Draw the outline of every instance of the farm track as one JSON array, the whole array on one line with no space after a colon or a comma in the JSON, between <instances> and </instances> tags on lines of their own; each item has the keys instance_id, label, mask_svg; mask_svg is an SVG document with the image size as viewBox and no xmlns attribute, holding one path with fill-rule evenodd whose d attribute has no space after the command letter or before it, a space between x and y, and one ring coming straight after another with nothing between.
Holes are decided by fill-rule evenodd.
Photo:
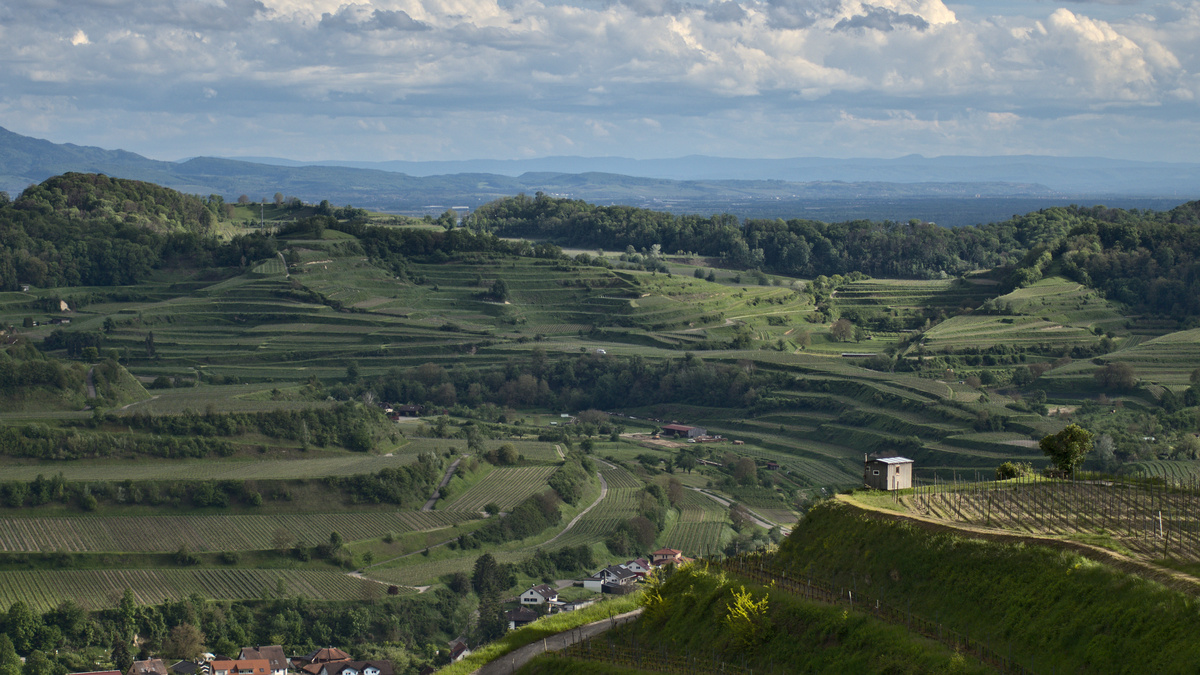
<instances>
[{"instance_id":1,"label":"farm track","mask_svg":"<svg viewBox=\"0 0 1200 675\"><path fill-rule=\"evenodd\" d=\"M440 497L440 491L445 488L453 476L454 472L459 465L461 461L469 455L465 455L455 460L448 468L437 488L429 499L424 505L421 510L427 512L432 510L437 501Z\"/></svg>"},{"instance_id":2,"label":"farm track","mask_svg":"<svg viewBox=\"0 0 1200 675\"><path fill-rule=\"evenodd\" d=\"M1069 551L1129 573L1155 581L1175 590L1200 597L1200 579L1186 574L1141 561L1098 546L1031 533L1016 533L1009 530L961 523L949 520L893 511L857 502L848 496L838 494L835 499L874 518L908 522L928 531L964 535L1002 543L1033 545Z\"/></svg>"},{"instance_id":3,"label":"farm track","mask_svg":"<svg viewBox=\"0 0 1200 675\"><path fill-rule=\"evenodd\" d=\"M597 471L597 476L600 480L601 488L600 494L594 502L572 519L564 529L552 538L544 543L543 546L547 546L557 540L573 528L580 520L601 503L607 495L608 491L608 485L601 471ZM596 460L610 467L615 469L616 467L601 460Z\"/></svg>"}]
</instances>

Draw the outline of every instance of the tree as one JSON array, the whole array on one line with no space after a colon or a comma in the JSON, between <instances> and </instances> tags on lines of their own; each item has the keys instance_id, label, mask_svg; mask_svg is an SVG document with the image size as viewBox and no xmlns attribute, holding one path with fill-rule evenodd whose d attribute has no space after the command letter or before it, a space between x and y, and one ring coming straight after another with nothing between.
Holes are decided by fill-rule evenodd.
<instances>
[{"instance_id":1,"label":"tree","mask_svg":"<svg viewBox=\"0 0 1200 675\"><path fill-rule=\"evenodd\" d=\"M277 191L274 195L274 202L275 206L279 207L283 206L285 199L283 193Z\"/></svg>"},{"instance_id":2,"label":"tree","mask_svg":"<svg viewBox=\"0 0 1200 675\"><path fill-rule=\"evenodd\" d=\"M509 297L509 291L508 286L504 279L498 278L492 285L490 293L490 297L497 301L506 301Z\"/></svg>"},{"instance_id":3,"label":"tree","mask_svg":"<svg viewBox=\"0 0 1200 675\"><path fill-rule=\"evenodd\" d=\"M492 554L485 553L476 560L472 577L472 585L476 592L481 598L498 598L501 593L515 582L508 567L497 562Z\"/></svg>"},{"instance_id":4,"label":"tree","mask_svg":"<svg viewBox=\"0 0 1200 675\"><path fill-rule=\"evenodd\" d=\"M867 332L863 327L859 326L855 326L853 330L853 336L856 343L860 342L867 337Z\"/></svg>"},{"instance_id":5,"label":"tree","mask_svg":"<svg viewBox=\"0 0 1200 675\"><path fill-rule=\"evenodd\" d=\"M29 654L33 648L35 638L41 623L40 617L36 616L23 601L18 600L10 606L5 622L5 631L12 640L14 647L18 653Z\"/></svg>"},{"instance_id":6,"label":"tree","mask_svg":"<svg viewBox=\"0 0 1200 675\"><path fill-rule=\"evenodd\" d=\"M520 455L516 448L510 443L505 443L498 449L497 458L500 464L507 465L515 465L519 460Z\"/></svg>"},{"instance_id":7,"label":"tree","mask_svg":"<svg viewBox=\"0 0 1200 675\"><path fill-rule=\"evenodd\" d=\"M46 654L39 650L34 650L27 658L22 671L22 675L54 675L55 670L54 665L46 655Z\"/></svg>"},{"instance_id":8,"label":"tree","mask_svg":"<svg viewBox=\"0 0 1200 675\"><path fill-rule=\"evenodd\" d=\"M799 330L793 335L793 340L798 347L803 350L804 349L811 345L811 334L807 331Z\"/></svg>"},{"instance_id":9,"label":"tree","mask_svg":"<svg viewBox=\"0 0 1200 675\"><path fill-rule=\"evenodd\" d=\"M131 668L134 661L133 655L130 651L128 643L123 638L117 638L114 642L112 650L112 660L116 669L123 673L127 672Z\"/></svg>"},{"instance_id":10,"label":"tree","mask_svg":"<svg viewBox=\"0 0 1200 675\"><path fill-rule=\"evenodd\" d=\"M163 645L163 651L172 657L184 660L191 660L199 656L203 649L205 638L204 634L196 626L185 623L173 627Z\"/></svg>"},{"instance_id":11,"label":"tree","mask_svg":"<svg viewBox=\"0 0 1200 675\"><path fill-rule=\"evenodd\" d=\"M758 481L758 473L755 461L751 458L747 457L743 457L738 460L733 469L735 479L739 484L747 486L755 485Z\"/></svg>"},{"instance_id":12,"label":"tree","mask_svg":"<svg viewBox=\"0 0 1200 675\"><path fill-rule=\"evenodd\" d=\"M240 205L244 205L249 204L250 200L248 195L242 194L237 199L237 203Z\"/></svg>"},{"instance_id":13,"label":"tree","mask_svg":"<svg viewBox=\"0 0 1200 675\"><path fill-rule=\"evenodd\" d=\"M835 339L842 342L849 340L854 335L854 325L848 319L840 318L831 325L830 332Z\"/></svg>"},{"instance_id":14,"label":"tree","mask_svg":"<svg viewBox=\"0 0 1200 675\"><path fill-rule=\"evenodd\" d=\"M22 664L8 635L4 633L0 633L0 675L20 675Z\"/></svg>"},{"instance_id":15,"label":"tree","mask_svg":"<svg viewBox=\"0 0 1200 675\"><path fill-rule=\"evenodd\" d=\"M156 355L156 351L153 332L149 331L146 337L145 342L146 353L147 357L154 358Z\"/></svg>"},{"instance_id":16,"label":"tree","mask_svg":"<svg viewBox=\"0 0 1200 675\"><path fill-rule=\"evenodd\" d=\"M680 470L686 471L690 474L694 470L698 463L694 455L685 451L681 451L674 459L675 467Z\"/></svg>"},{"instance_id":17,"label":"tree","mask_svg":"<svg viewBox=\"0 0 1200 675\"><path fill-rule=\"evenodd\" d=\"M1101 387L1112 390L1126 390L1134 388L1137 383L1137 378L1132 367L1127 362L1110 362L1095 373L1094 377Z\"/></svg>"},{"instance_id":18,"label":"tree","mask_svg":"<svg viewBox=\"0 0 1200 675\"><path fill-rule=\"evenodd\" d=\"M1093 434L1073 423L1056 434L1044 437L1039 443L1039 447L1054 464L1058 470L1069 473L1082 462L1084 458L1093 448Z\"/></svg>"}]
</instances>

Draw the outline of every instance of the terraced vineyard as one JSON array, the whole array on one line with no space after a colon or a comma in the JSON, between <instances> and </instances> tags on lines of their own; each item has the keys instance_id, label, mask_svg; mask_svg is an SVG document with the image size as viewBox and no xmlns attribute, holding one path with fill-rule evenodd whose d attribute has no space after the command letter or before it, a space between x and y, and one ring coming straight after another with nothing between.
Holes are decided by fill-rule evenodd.
<instances>
[{"instance_id":1,"label":"terraced vineyard","mask_svg":"<svg viewBox=\"0 0 1200 675\"><path fill-rule=\"evenodd\" d=\"M375 582L357 579L335 571L264 569L151 569L147 570L67 570L45 571L0 571L0 605L8 605L20 599L36 611L47 611L70 599L85 608L115 607L127 587L141 604L157 604L165 599L180 600L193 594L210 599L244 600L255 599L274 592L282 581L284 592L291 596L320 600L359 600L373 593L378 596L379 590L367 590L367 585Z\"/></svg>"},{"instance_id":2,"label":"terraced vineyard","mask_svg":"<svg viewBox=\"0 0 1200 675\"><path fill-rule=\"evenodd\" d=\"M494 502L504 510L509 510L534 493L546 490L546 479L556 470L555 466L533 466L514 468L497 468L469 489L450 504L442 508L447 512L476 513L482 512L486 505Z\"/></svg>"},{"instance_id":3,"label":"terraced vineyard","mask_svg":"<svg viewBox=\"0 0 1200 675\"><path fill-rule=\"evenodd\" d=\"M15 552L53 551L74 552L173 552L186 545L193 552L259 550L271 549L276 535L285 535L291 540L312 545L327 541L331 532L337 532L347 541L379 537L389 532L398 533L446 528L473 518L475 514L459 512L393 512L388 513L208 516L166 516L120 517L88 516L69 518L0 518L0 551Z\"/></svg>"},{"instance_id":4,"label":"terraced vineyard","mask_svg":"<svg viewBox=\"0 0 1200 675\"><path fill-rule=\"evenodd\" d=\"M727 527L727 509L712 499L692 490L684 490L679 505L680 516L672 528L661 535L660 540L668 547L683 551L685 556L694 557L706 555L720 551L723 541L731 531Z\"/></svg>"},{"instance_id":5,"label":"terraced vineyard","mask_svg":"<svg viewBox=\"0 0 1200 675\"><path fill-rule=\"evenodd\" d=\"M573 528L558 539L554 545L561 547L581 545L593 545L601 542L621 523L636 515L637 505L637 494L645 485L632 474L621 467L611 468L602 465L601 472L608 486L608 491L604 500L582 518Z\"/></svg>"},{"instance_id":6,"label":"terraced vineyard","mask_svg":"<svg viewBox=\"0 0 1200 675\"><path fill-rule=\"evenodd\" d=\"M937 518L1038 534L1050 534L1086 540L1095 537L1115 541L1144 558L1155 560L1166 558L1192 563L1200 561L1200 485L1194 475L1183 480L1164 484L1099 480L1057 481L1040 480L946 484L918 488L900 500L915 511Z\"/></svg>"},{"instance_id":7,"label":"terraced vineyard","mask_svg":"<svg viewBox=\"0 0 1200 675\"><path fill-rule=\"evenodd\" d=\"M1112 360L1126 363L1133 367L1140 377L1177 389L1190 384L1190 373L1200 362L1200 328L1172 333L1142 342L1112 355Z\"/></svg>"},{"instance_id":8,"label":"terraced vineyard","mask_svg":"<svg viewBox=\"0 0 1200 675\"><path fill-rule=\"evenodd\" d=\"M254 460L195 460L163 461L142 459L136 462L113 460L84 460L56 465L51 469L44 465L14 465L4 467L6 480L33 480L36 476L62 473L66 481L181 480L262 480L303 479L326 476L345 476L377 472L382 469L403 466L415 461L419 453L402 453L391 456L346 453L341 456L306 459Z\"/></svg>"}]
</instances>

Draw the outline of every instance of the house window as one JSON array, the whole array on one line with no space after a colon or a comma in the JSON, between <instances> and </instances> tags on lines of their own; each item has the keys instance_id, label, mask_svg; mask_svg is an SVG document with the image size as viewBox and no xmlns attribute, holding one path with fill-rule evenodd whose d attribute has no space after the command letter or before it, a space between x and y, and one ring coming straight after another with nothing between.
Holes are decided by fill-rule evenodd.
<instances>
[{"instance_id":1,"label":"house window","mask_svg":"<svg viewBox=\"0 0 1200 675\"><path fill-rule=\"evenodd\" d=\"M880 475L880 474L879 470L873 470L872 475L876 476Z\"/></svg>"},{"instance_id":2,"label":"house window","mask_svg":"<svg viewBox=\"0 0 1200 675\"><path fill-rule=\"evenodd\" d=\"M898 476L901 472L901 471L900 467L896 467L896 473Z\"/></svg>"}]
</instances>

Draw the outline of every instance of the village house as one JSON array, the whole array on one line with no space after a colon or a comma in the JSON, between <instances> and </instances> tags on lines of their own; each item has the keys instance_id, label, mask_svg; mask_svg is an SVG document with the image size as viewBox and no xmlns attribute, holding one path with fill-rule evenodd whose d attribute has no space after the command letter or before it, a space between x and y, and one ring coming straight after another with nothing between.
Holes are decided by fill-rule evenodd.
<instances>
[{"instance_id":1,"label":"village house","mask_svg":"<svg viewBox=\"0 0 1200 675\"><path fill-rule=\"evenodd\" d=\"M212 675L207 662L203 665L190 661L179 661L169 667L169 670L176 675L196 675L200 673L203 675Z\"/></svg>"},{"instance_id":2,"label":"village house","mask_svg":"<svg viewBox=\"0 0 1200 675\"><path fill-rule=\"evenodd\" d=\"M307 655L291 658L292 665L298 670L311 675L319 675L322 665L327 663L347 661L351 658L349 654L337 648L327 647L315 651Z\"/></svg>"},{"instance_id":3,"label":"village house","mask_svg":"<svg viewBox=\"0 0 1200 675\"><path fill-rule=\"evenodd\" d=\"M649 575L652 567L648 560L643 558L639 558L625 562L622 566L643 578Z\"/></svg>"},{"instance_id":4,"label":"village house","mask_svg":"<svg viewBox=\"0 0 1200 675\"><path fill-rule=\"evenodd\" d=\"M682 556L682 551L668 548L665 548L651 553L650 561L651 565L656 566L671 564L679 564L691 560Z\"/></svg>"},{"instance_id":5,"label":"village house","mask_svg":"<svg viewBox=\"0 0 1200 675\"><path fill-rule=\"evenodd\" d=\"M869 488L889 491L910 488L912 487L912 480L913 460L902 457L883 457L874 459L864 458L864 485Z\"/></svg>"},{"instance_id":6,"label":"village house","mask_svg":"<svg viewBox=\"0 0 1200 675\"><path fill-rule=\"evenodd\" d=\"M558 600L558 594L556 590L550 586L545 584L534 586L520 595L519 600L522 605L541 605L547 603L556 603Z\"/></svg>"},{"instance_id":7,"label":"village house","mask_svg":"<svg viewBox=\"0 0 1200 675\"><path fill-rule=\"evenodd\" d=\"M390 661L336 661L322 664L319 675L395 675Z\"/></svg>"},{"instance_id":8,"label":"village house","mask_svg":"<svg viewBox=\"0 0 1200 675\"><path fill-rule=\"evenodd\" d=\"M508 623L509 630L514 630L537 620L539 617L538 613L527 607L522 607L504 612L505 618Z\"/></svg>"},{"instance_id":9,"label":"village house","mask_svg":"<svg viewBox=\"0 0 1200 675\"><path fill-rule=\"evenodd\" d=\"M149 660L134 661L125 675L168 675L168 671L162 659L147 659Z\"/></svg>"},{"instance_id":10,"label":"village house","mask_svg":"<svg viewBox=\"0 0 1200 675\"><path fill-rule=\"evenodd\" d=\"M453 640L449 643L449 655L452 662L460 661L472 652L468 647L465 638L461 637Z\"/></svg>"},{"instance_id":11,"label":"village house","mask_svg":"<svg viewBox=\"0 0 1200 675\"><path fill-rule=\"evenodd\" d=\"M613 565L602 569L595 574L583 581L584 588L597 592L620 594L624 594L632 591L639 577L636 573L622 566Z\"/></svg>"},{"instance_id":12,"label":"village house","mask_svg":"<svg viewBox=\"0 0 1200 675\"><path fill-rule=\"evenodd\" d=\"M212 675L271 675L271 668L269 662L265 659L239 659L235 660L215 660L211 662Z\"/></svg>"},{"instance_id":13,"label":"village house","mask_svg":"<svg viewBox=\"0 0 1200 675\"><path fill-rule=\"evenodd\" d=\"M267 660L270 668L270 675L286 675L289 669L290 663L281 646L275 645L271 646L259 646L254 648L244 647L240 650L239 660Z\"/></svg>"}]
</instances>

